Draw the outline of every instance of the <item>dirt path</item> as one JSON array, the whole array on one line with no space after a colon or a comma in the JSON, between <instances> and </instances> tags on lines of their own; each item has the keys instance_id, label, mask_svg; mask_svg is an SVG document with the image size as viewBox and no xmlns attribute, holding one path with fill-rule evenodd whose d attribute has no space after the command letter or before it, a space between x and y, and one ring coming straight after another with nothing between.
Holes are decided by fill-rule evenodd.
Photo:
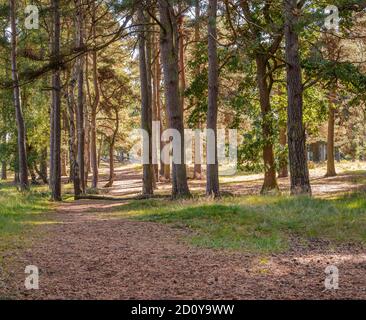
<instances>
[{"instance_id":1,"label":"dirt path","mask_svg":"<svg viewBox=\"0 0 366 320\"><path fill-rule=\"evenodd\" d=\"M36 299L224 299L303 299L366 298L366 254L361 248L345 247L332 252L323 252L324 243L314 243L311 249L295 248L285 255L262 256L194 248L190 247L181 240L188 235L188 231L160 224L112 219L101 213L116 204L92 201L62 205L55 217L57 222L43 227L47 230L47 237L41 241L37 241L32 248L19 254L13 267L6 288L0 289L1 297ZM24 269L25 265L37 265L40 269L40 290L31 292L24 289ZM324 292L325 267L329 264L337 265L340 271L340 290Z\"/></svg>"},{"instance_id":2,"label":"dirt path","mask_svg":"<svg viewBox=\"0 0 366 320\"><path fill-rule=\"evenodd\" d=\"M266 256L196 248L189 246L183 239L190 234L188 230L174 228L168 225L111 218L108 211L121 203L102 201L80 201L72 203L64 203L56 213L50 215L50 223L40 226L38 231L46 232L42 240L35 236L32 245L25 251L12 252L2 257L6 261L11 261L6 277L0 284L0 298L52 299L271 299L310 299L359 298L366 299L366 257L365 250L356 246L346 246L332 250L324 249L329 247L327 243L314 241L309 248L303 248L294 238L292 251L283 254ZM365 175L348 177L346 173L334 179L322 179L320 174L312 173L312 180L316 195L332 194L340 188L344 190L355 190L363 186L359 182ZM110 193L117 195L124 195L139 192L139 174L130 169L117 170L118 181ZM256 176L240 178L230 184L223 184L223 189L249 194L260 188L261 180ZM24 269L26 265L37 265L40 270L40 289L35 291L24 290ZM335 265L340 269L339 291L324 291L325 270L328 265ZM191 185L199 191L203 182L191 181ZM281 188L286 189L287 180L281 180ZM168 188L168 184L160 184L160 191Z\"/></svg>"}]
</instances>

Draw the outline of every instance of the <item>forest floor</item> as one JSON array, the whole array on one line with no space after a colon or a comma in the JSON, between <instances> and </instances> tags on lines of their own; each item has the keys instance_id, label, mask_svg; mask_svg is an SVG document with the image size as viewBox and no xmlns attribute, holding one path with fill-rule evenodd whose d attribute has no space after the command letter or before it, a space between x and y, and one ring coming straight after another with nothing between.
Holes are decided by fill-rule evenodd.
<instances>
[{"instance_id":1,"label":"forest floor","mask_svg":"<svg viewBox=\"0 0 366 320\"><path fill-rule=\"evenodd\" d=\"M311 170L314 199L280 196L262 197L256 196L261 186L261 175L240 175L222 180L222 189L239 196L226 198L218 203L203 199L197 199L175 202L168 200L124 201L108 201L86 200L73 202L66 201L34 221L31 230L23 235L27 242L6 248L0 247L0 298L5 299L360 299L366 299L366 252L364 244L366 239L366 200L363 193L366 180L365 163L338 165L339 177L324 179L324 167ZM115 186L107 191L113 195L123 196L138 193L140 189L140 174L132 167L118 167ZM28 265L36 265L40 271L39 290L27 291L24 287L24 268ZM339 290L325 290L324 282L326 277L325 268L331 264L339 269ZM189 181L194 194L202 193L204 181ZM169 184L160 183L159 188L160 193L169 193ZM289 184L288 179L280 179L281 190L286 190Z\"/></svg>"}]
</instances>

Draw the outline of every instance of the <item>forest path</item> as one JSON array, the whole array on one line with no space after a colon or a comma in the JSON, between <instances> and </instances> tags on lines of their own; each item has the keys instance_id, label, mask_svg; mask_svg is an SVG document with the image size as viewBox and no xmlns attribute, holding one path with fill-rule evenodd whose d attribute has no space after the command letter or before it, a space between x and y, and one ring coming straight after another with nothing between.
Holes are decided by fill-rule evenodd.
<instances>
[{"instance_id":1,"label":"forest path","mask_svg":"<svg viewBox=\"0 0 366 320\"><path fill-rule=\"evenodd\" d=\"M12 261L5 287L0 285L0 297L34 299L248 299L310 299L359 298L366 299L366 255L364 249L353 245L332 249L323 241L312 241L309 247L304 247L294 239L292 249L285 253L267 255L198 248L188 245L184 238L190 235L191 231L162 224L130 220L127 215L116 217L110 214L116 207L125 205L129 202L79 200L75 202L66 202L59 206L56 212L49 215L49 221L44 221L30 239L33 243L28 249L10 253L8 258ZM39 290L27 291L24 287L24 268L28 265L36 265L40 269ZM328 265L336 265L340 271L340 289L336 291L324 291L325 270ZM342 176L332 179L326 185L321 178L313 177L324 190L332 190L341 185L357 186L359 177L352 182ZM227 185L246 187L240 179Z\"/></svg>"},{"instance_id":2,"label":"forest path","mask_svg":"<svg viewBox=\"0 0 366 320\"><path fill-rule=\"evenodd\" d=\"M41 239L35 238L32 246L12 257L13 261L9 277L10 285L5 293L0 291L2 297L29 299L278 299L310 299L359 298L366 299L366 255L363 248L355 246L346 246L331 251L326 243L316 240L306 249L300 245L294 246L288 253L267 255L232 252L224 250L203 249L190 246L183 239L191 233L187 230L174 228L168 225L129 220L125 218L112 218L108 213L117 203L94 201L79 201L74 203L64 203L52 217L52 221L40 227L45 234ZM24 268L28 265L35 265L40 269L39 290L28 291L24 289ZM324 291L325 269L329 265L336 265L340 271L340 289L335 291Z\"/></svg>"}]
</instances>

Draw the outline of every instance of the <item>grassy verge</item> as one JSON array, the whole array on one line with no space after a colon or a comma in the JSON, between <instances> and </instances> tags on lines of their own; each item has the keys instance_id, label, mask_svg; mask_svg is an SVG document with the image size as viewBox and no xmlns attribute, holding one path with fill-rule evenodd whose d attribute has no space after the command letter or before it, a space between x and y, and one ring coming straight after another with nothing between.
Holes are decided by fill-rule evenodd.
<instances>
[{"instance_id":1,"label":"grassy verge","mask_svg":"<svg viewBox=\"0 0 366 320\"><path fill-rule=\"evenodd\" d=\"M15 187L9 184L0 184L0 252L17 247L24 243L26 240L25 234L31 228L36 225L44 222L44 216L41 214L48 211L52 204L48 201L49 195L46 191L46 187L41 187L33 188L32 191L23 194L18 192Z\"/></svg>"},{"instance_id":2,"label":"grassy verge","mask_svg":"<svg viewBox=\"0 0 366 320\"><path fill-rule=\"evenodd\" d=\"M189 240L194 245L212 248L223 248L261 252L274 252L285 251L289 246L289 240L292 235L299 237L306 243L308 239L323 239L335 244L345 242L357 242L366 243L366 194L360 193L340 197L332 199L296 198L280 196L267 197L251 196L224 199L218 202L199 199L177 202L159 200L137 201L114 209L113 216L122 217L165 223L187 227L195 231L194 235Z\"/></svg>"}]
</instances>

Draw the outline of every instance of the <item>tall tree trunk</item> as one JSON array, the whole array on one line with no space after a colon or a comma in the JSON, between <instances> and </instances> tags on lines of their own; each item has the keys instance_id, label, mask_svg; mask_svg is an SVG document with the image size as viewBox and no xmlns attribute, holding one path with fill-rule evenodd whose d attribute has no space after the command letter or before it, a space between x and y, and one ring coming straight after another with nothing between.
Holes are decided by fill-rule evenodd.
<instances>
[{"instance_id":1,"label":"tall tree trunk","mask_svg":"<svg viewBox=\"0 0 366 320\"><path fill-rule=\"evenodd\" d=\"M326 177L333 177L337 175L336 173L335 164L335 110L333 98L334 100L334 93L331 93L329 99L328 121L328 126L327 147L327 170Z\"/></svg>"},{"instance_id":2,"label":"tall tree trunk","mask_svg":"<svg viewBox=\"0 0 366 320\"><path fill-rule=\"evenodd\" d=\"M177 23L177 18L171 5L168 0L159 0L159 6L161 26L160 39L161 54L164 73L164 80L166 100L168 113L169 125L171 129L175 129L180 134L181 140L180 153L181 155L179 161L173 160L173 166L172 175L173 179L172 184L172 198L183 197L189 197L190 193L187 181L187 176L184 153L184 136L183 111L180 99L179 86L179 65L178 63L179 49Z\"/></svg>"},{"instance_id":3,"label":"tall tree trunk","mask_svg":"<svg viewBox=\"0 0 366 320\"><path fill-rule=\"evenodd\" d=\"M114 182L114 146L115 144L113 140L109 145L109 179L107 188L108 187L112 187Z\"/></svg>"},{"instance_id":4,"label":"tall tree trunk","mask_svg":"<svg viewBox=\"0 0 366 320\"><path fill-rule=\"evenodd\" d=\"M279 176L279 178L287 178L288 176L288 157L284 158L286 159L282 158L280 159ZM285 149L287 145L287 141L286 126L281 126L280 131L280 136L279 140L282 150L286 150Z\"/></svg>"},{"instance_id":5,"label":"tall tree trunk","mask_svg":"<svg viewBox=\"0 0 366 320\"><path fill-rule=\"evenodd\" d=\"M217 149L217 125L218 103L218 68L217 45L217 0L209 0L208 15L208 62L209 66L208 85L208 101L207 124L207 129L214 131L214 141L207 143L207 159L214 157L214 164L207 163L207 175L206 194L207 196L220 197L219 182L218 154Z\"/></svg>"},{"instance_id":6,"label":"tall tree trunk","mask_svg":"<svg viewBox=\"0 0 366 320\"><path fill-rule=\"evenodd\" d=\"M86 189L88 185L88 181L89 173L91 168L90 163L90 125L88 113L88 109L87 104L84 104L84 125L85 123L84 130L85 137L84 152L84 161L85 167L84 165L85 171L84 177L85 179L85 187Z\"/></svg>"},{"instance_id":7,"label":"tall tree trunk","mask_svg":"<svg viewBox=\"0 0 366 320\"><path fill-rule=\"evenodd\" d=\"M264 143L263 150L264 169L265 171L264 183L262 187L261 193L264 194L268 193L272 191L278 191L278 186L276 176L276 170L274 154L273 149L272 139L273 131L271 120L270 88L267 82L267 57L264 55L259 55L256 57L257 71L257 82L260 95L260 101L262 117L262 131Z\"/></svg>"},{"instance_id":8,"label":"tall tree trunk","mask_svg":"<svg viewBox=\"0 0 366 320\"><path fill-rule=\"evenodd\" d=\"M1 176L1 180L7 180L7 165L6 161L2 161Z\"/></svg>"},{"instance_id":9,"label":"tall tree trunk","mask_svg":"<svg viewBox=\"0 0 366 320\"><path fill-rule=\"evenodd\" d=\"M141 93L141 127L148 135L148 137L143 136L143 145L149 148L147 151L144 147L144 153L148 152L148 163L143 163L143 180L142 195L149 196L153 195L154 189L153 184L154 176L153 178L152 155L152 110L151 87L149 84L149 77L151 82L151 75L148 70L150 67L150 62L146 40L147 35L146 28L146 24L147 22L143 12L142 8L139 8L138 13L140 26L139 43L139 55L140 71ZM146 137L149 141L145 141Z\"/></svg>"},{"instance_id":10,"label":"tall tree trunk","mask_svg":"<svg viewBox=\"0 0 366 320\"><path fill-rule=\"evenodd\" d=\"M61 154L61 176L64 177L68 175L67 168L67 153L64 151L62 151Z\"/></svg>"},{"instance_id":11,"label":"tall tree trunk","mask_svg":"<svg viewBox=\"0 0 366 320\"><path fill-rule=\"evenodd\" d=\"M12 69L13 91L13 95L14 105L16 113L16 118L18 137L18 142L17 140L18 147L19 169L19 187L21 191L29 190L26 146L26 140L25 127L21 103L20 98L20 92L18 75L17 64L17 39L16 16L16 11L15 0L9 0L10 12L11 41L11 65Z\"/></svg>"},{"instance_id":12,"label":"tall tree trunk","mask_svg":"<svg viewBox=\"0 0 366 320\"><path fill-rule=\"evenodd\" d=\"M7 164L6 160L2 160L4 161L1 161L1 180L7 180ZM7 134L5 133L3 137L3 143L6 144L7 142Z\"/></svg>"},{"instance_id":13,"label":"tall tree trunk","mask_svg":"<svg viewBox=\"0 0 366 320\"><path fill-rule=\"evenodd\" d=\"M55 69L52 74L52 103L51 107L52 121L51 141L52 148L50 152L54 154L51 156L52 162L52 172L50 173L52 177L51 190L51 197L53 201L61 201L61 88L60 71L59 69ZM59 0L52 0L53 20L52 50L52 60L59 63L60 55L60 40L61 28L60 23Z\"/></svg>"},{"instance_id":14,"label":"tall tree trunk","mask_svg":"<svg viewBox=\"0 0 366 320\"><path fill-rule=\"evenodd\" d=\"M179 47L179 80L180 94L182 110L184 110L185 104L185 95L186 85L185 64L185 60L184 39L184 15L182 12L179 16L178 21L178 25ZM179 10L181 11L181 7Z\"/></svg>"},{"instance_id":15,"label":"tall tree trunk","mask_svg":"<svg viewBox=\"0 0 366 320\"><path fill-rule=\"evenodd\" d=\"M96 189L98 186L98 176L99 174L98 169L97 146L97 129L96 118L100 100L100 94L98 78L98 70L97 66L98 54L95 49L92 53L93 80L94 90L95 94L93 103L91 109L91 150L91 165L93 174L92 179L92 188ZM92 2L93 10L92 17L94 45L96 45L96 18L95 1Z\"/></svg>"},{"instance_id":16,"label":"tall tree trunk","mask_svg":"<svg viewBox=\"0 0 366 320\"><path fill-rule=\"evenodd\" d=\"M101 156L103 145L103 141L102 136L100 139L99 146L97 154L97 158L98 170L100 167L101 160Z\"/></svg>"},{"instance_id":17,"label":"tall tree trunk","mask_svg":"<svg viewBox=\"0 0 366 320\"><path fill-rule=\"evenodd\" d=\"M195 146L194 150L195 158L194 168L193 179L198 179L199 181L202 177L201 153L201 145L200 141L197 141L197 136L196 134L195 141ZM194 28L194 37L195 45L198 49L198 43L200 40L200 24L199 22L201 14L200 9L200 0L195 0L195 20L196 20ZM201 71L201 68L197 68L196 75L197 77ZM201 129L201 122L199 119L198 128L199 129Z\"/></svg>"},{"instance_id":18,"label":"tall tree trunk","mask_svg":"<svg viewBox=\"0 0 366 320\"><path fill-rule=\"evenodd\" d=\"M295 195L304 194L311 195L311 189L307 162L306 147L306 139L305 130L303 122L303 88L299 52L299 37L297 33L296 28L299 19L298 16L297 0L284 0L285 20L286 57L287 67L287 80L288 102L288 135L289 157L291 180L291 194Z\"/></svg>"},{"instance_id":19,"label":"tall tree trunk","mask_svg":"<svg viewBox=\"0 0 366 320\"><path fill-rule=\"evenodd\" d=\"M107 188L112 187L114 182L115 177L114 170L114 155L115 145L119 128L119 117L118 108L114 106L115 117L116 121L116 125L115 129L111 138L109 138L109 166L110 168L109 179L108 183L103 187Z\"/></svg>"},{"instance_id":20,"label":"tall tree trunk","mask_svg":"<svg viewBox=\"0 0 366 320\"><path fill-rule=\"evenodd\" d=\"M1 180L7 180L7 165L6 161L2 161L1 166L2 164L1 173Z\"/></svg>"},{"instance_id":21,"label":"tall tree trunk","mask_svg":"<svg viewBox=\"0 0 366 320\"><path fill-rule=\"evenodd\" d=\"M77 100L77 109L76 113L77 131L77 143L78 147L77 158L80 183L82 193L85 193L85 148L84 114L84 72L83 68L85 56L81 55L77 61L77 87L78 91ZM77 9L76 18L77 40L77 47L82 48L84 45L84 41L83 22L84 20L83 15L82 0L76 0Z\"/></svg>"},{"instance_id":22,"label":"tall tree trunk","mask_svg":"<svg viewBox=\"0 0 366 320\"><path fill-rule=\"evenodd\" d=\"M153 54L155 54L153 61L152 68L153 90L153 104L152 119L154 123L159 122L160 135L162 130L160 109L161 108L160 101L160 87L161 75L160 64L159 57L160 59L159 46L159 38L156 33L156 28L153 29L154 32L152 36L151 36L153 44ZM152 155L153 160L155 160L155 163L153 163L154 178L155 182L159 182L159 165L157 162L158 158L158 154L161 149L161 136L156 136L156 134L153 138L155 142L153 146ZM157 145L160 140L160 147ZM162 162L159 163L162 164Z\"/></svg>"},{"instance_id":23,"label":"tall tree trunk","mask_svg":"<svg viewBox=\"0 0 366 320\"><path fill-rule=\"evenodd\" d=\"M39 175L42 180L45 184L48 184L48 180L47 163L47 147L46 147L42 149L41 153L40 170Z\"/></svg>"},{"instance_id":24,"label":"tall tree trunk","mask_svg":"<svg viewBox=\"0 0 366 320\"><path fill-rule=\"evenodd\" d=\"M74 76L71 80L65 94L67 103L69 120L69 150L70 172L70 179L73 183L74 191L74 196L77 200L81 193L79 169L77 158L77 150L78 146L76 142L76 136L75 113L75 108L74 91L76 83L76 71Z\"/></svg>"}]
</instances>

